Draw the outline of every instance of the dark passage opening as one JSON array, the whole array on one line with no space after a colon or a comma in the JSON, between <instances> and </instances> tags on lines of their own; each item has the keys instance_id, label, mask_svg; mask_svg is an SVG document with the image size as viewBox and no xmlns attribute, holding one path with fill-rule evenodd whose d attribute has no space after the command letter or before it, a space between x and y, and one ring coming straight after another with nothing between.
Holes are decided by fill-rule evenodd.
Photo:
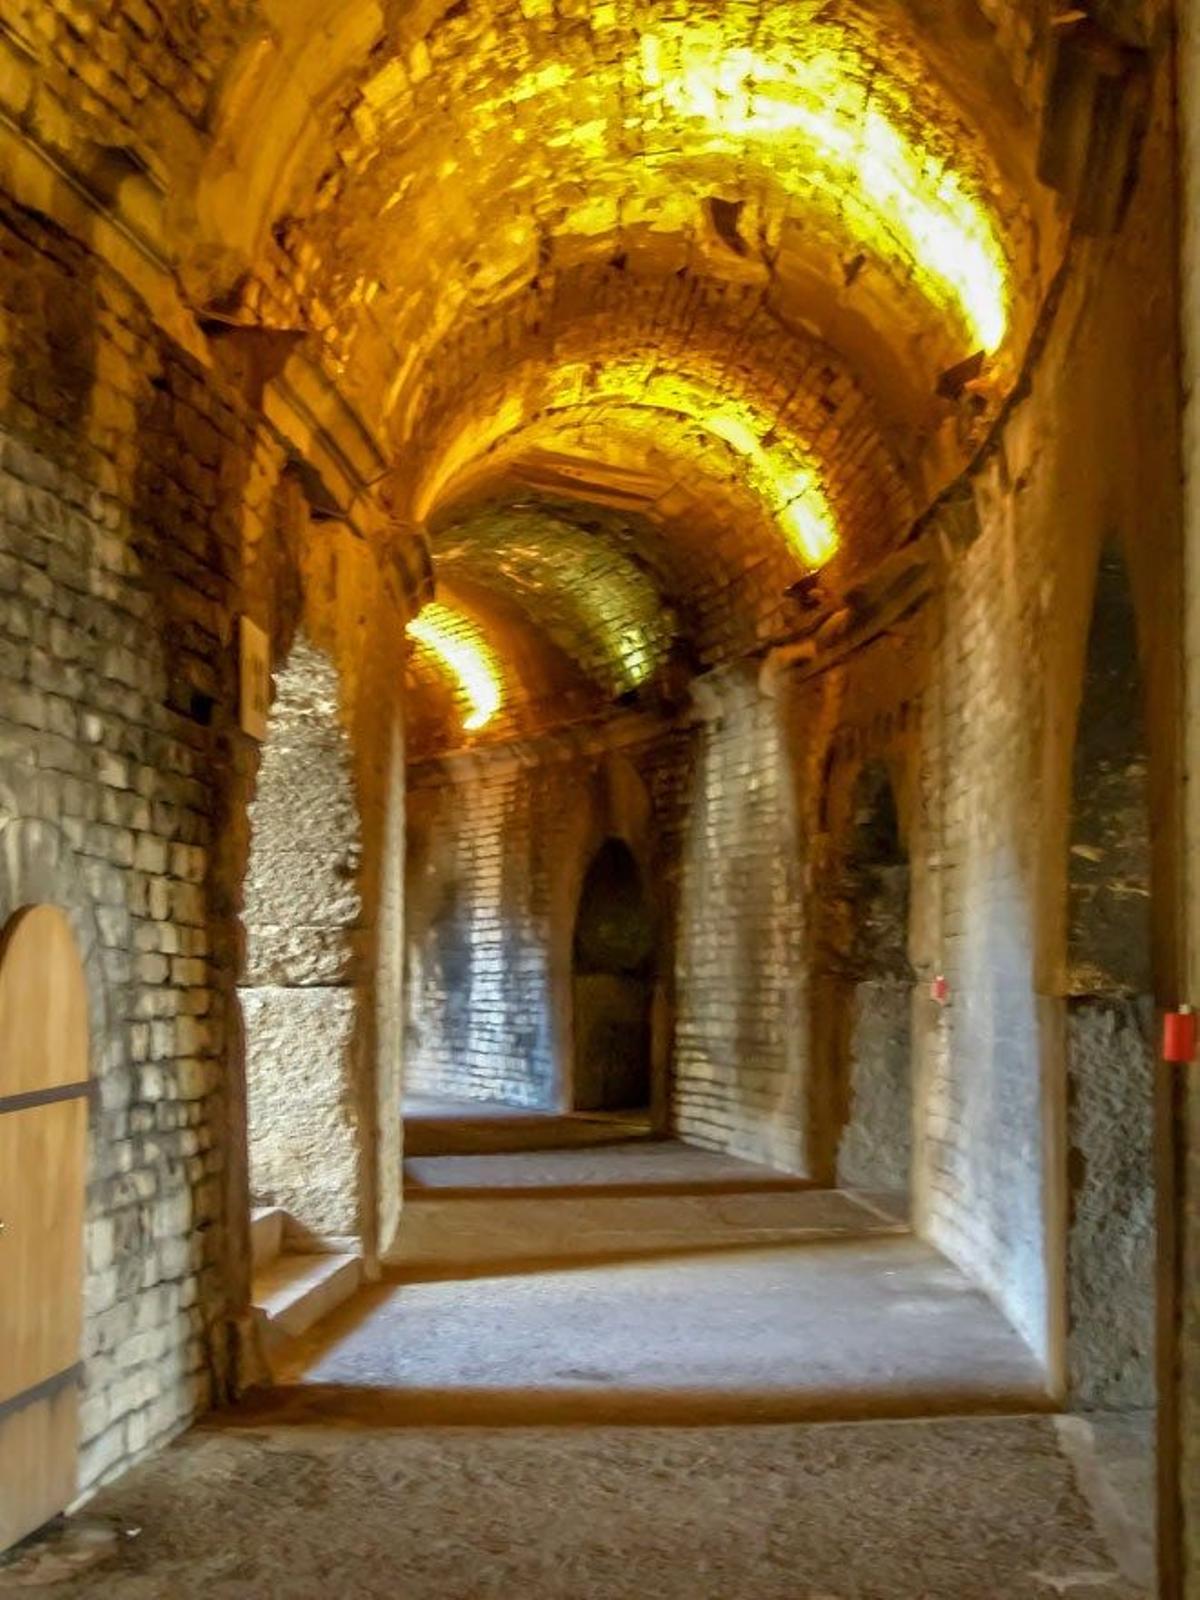
<instances>
[{"instance_id":1,"label":"dark passage opening","mask_svg":"<svg viewBox=\"0 0 1200 1600\"><path fill-rule=\"evenodd\" d=\"M1072 1401L1083 1409L1120 1410L1150 1407L1154 1402L1155 1202L1153 1167L1153 1035L1155 1014L1151 974L1148 758L1133 598L1121 557L1110 550L1100 562L1075 750L1069 873L1068 998L1068 1366Z\"/></svg>"},{"instance_id":2,"label":"dark passage opening","mask_svg":"<svg viewBox=\"0 0 1200 1600\"><path fill-rule=\"evenodd\" d=\"M614 837L602 845L589 866L581 892L573 946L573 991L575 1051L573 1101L577 1110L645 1109L651 1102L651 1015L654 981L654 926L640 869L626 843Z\"/></svg>"},{"instance_id":3,"label":"dark passage opening","mask_svg":"<svg viewBox=\"0 0 1200 1600\"><path fill-rule=\"evenodd\" d=\"M852 833L844 866L844 886L849 909L845 975L850 1008L845 1116L838 1152L837 1179L840 1185L899 1198L908 1196L912 1138L912 1064L911 1009L913 975L908 956L910 874L892 785L886 767L876 762L865 767L856 786Z\"/></svg>"}]
</instances>

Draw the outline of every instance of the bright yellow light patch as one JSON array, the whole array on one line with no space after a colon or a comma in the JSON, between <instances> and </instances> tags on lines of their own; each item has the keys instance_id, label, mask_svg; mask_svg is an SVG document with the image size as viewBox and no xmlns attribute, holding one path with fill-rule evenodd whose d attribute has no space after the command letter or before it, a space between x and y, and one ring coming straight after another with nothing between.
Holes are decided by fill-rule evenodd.
<instances>
[{"instance_id":1,"label":"bright yellow light patch","mask_svg":"<svg viewBox=\"0 0 1200 1600\"><path fill-rule=\"evenodd\" d=\"M407 634L437 659L440 664L457 682L459 693L469 709L463 720L464 731L473 732L485 727L496 714L502 702L502 674L497 658L478 627L464 615L438 602L432 602L407 624Z\"/></svg>"},{"instance_id":2,"label":"bright yellow light patch","mask_svg":"<svg viewBox=\"0 0 1200 1600\"><path fill-rule=\"evenodd\" d=\"M614 362L601 368L570 366L559 369L552 380L556 404L615 403L624 409L672 412L687 419L702 432L725 443L738 459L740 472L748 487L767 505L795 553L810 567L822 566L834 556L840 543L836 518L826 493L820 469L795 440L776 438L776 420L747 402L736 400L697 380L634 362Z\"/></svg>"},{"instance_id":3,"label":"bright yellow light patch","mask_svg":"<svg viewBox=\"0 0 1200 1600\"><path fill-rule=\"evenodd\" d=\"M700 123L711 150L736 145L761 162L792 192L810 189L830 195L855 239L885 261L900 251L911 262L914 280L930 300L961 315L973 345L993 353L1003 341L1009 324L1009 264L992 215L944 164L914 141L872 97L871 86L853 61L829 48L806 51L728 48L717 24L689 28L685 34L642 37L642 81L677 116Z\"/></svg>"},{"instance_id":4,"label":"bright yellow light patch","mask_svg":"<svg viewBox=\"0 0 1200 1600\"><path fill-rule=\"evenodd\" d=\"M665 413L690 425L698 434L725 444L733 456L741 482L769 509L790 548L809 568L824 565L837 553L841 538L820 463L764 409L721 392L714 384L678 374L652 360L629 360L604 363L566 363L549 373L536 411L530 416L517 396L508 395L485 422L474 419L448 441L418 497L418 514L427 516L450 482L538 417L547 422L557 411L591 410L601 426L606 412L642 433L653 436Z\"/></svg>"}]
</instances>

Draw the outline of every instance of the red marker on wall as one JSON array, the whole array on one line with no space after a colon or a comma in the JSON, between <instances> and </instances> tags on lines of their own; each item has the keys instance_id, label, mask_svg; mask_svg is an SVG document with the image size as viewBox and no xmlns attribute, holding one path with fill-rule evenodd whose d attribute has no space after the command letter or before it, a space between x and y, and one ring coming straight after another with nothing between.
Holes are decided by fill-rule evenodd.
<instances>
[{"instance_id":1,"label":"red marker on wall","mask_svg":"<svg viewBox=\"0 0 1200 1600\"><path fill-rule=\"evenodd\" d=\"M939 974L932 979L930 987L931 998L939 1005L944 1005L949 1001L950 989L949 980L943 975Z\"/></svg>"},{"instance_id":2,"label":"red marker on wall","mask_svg":"<svg viewBox=\"0 0 1200 1600\"><path fill-rule=\"evenodd\" d=\"M1187 1064L1195 1061L1197 1052L1197 1018L1191 1007L1184 1005L1174 1011L1165 1013L1163 1021L1163 1060L1168 1063Z\"/></svg>"}]
</instances>

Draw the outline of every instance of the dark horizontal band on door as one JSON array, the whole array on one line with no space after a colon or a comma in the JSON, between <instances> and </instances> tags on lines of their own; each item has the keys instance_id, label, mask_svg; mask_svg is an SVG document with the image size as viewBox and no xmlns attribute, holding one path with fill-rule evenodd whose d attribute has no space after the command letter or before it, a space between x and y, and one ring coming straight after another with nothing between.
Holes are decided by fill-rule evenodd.
<instances>
[{"instance_id":1,"label":"dark horizontal band on door","mask_svg":"<svg viewBox=\"0 0 1200 1600\"><path fill-rule=\"evenodd\" d=\"M67 1388L82 1382L84 1364L78 1363L73 1366L10 1398L0 1402L0 1423L35 1404L52 1399Z\"/></svg>"},{"instance_id":2,"label":"dark horizontal band on door","mask_svg":"<svg viewBox=\"0 0 1200 1600\"><path fill-rule=\"evenodd\" d=\"M85 1081L43 1089L6 1097L0 1096L0 1115L90 1096L92 1089L92 1080Z\"/></svg>"}]
</instances>

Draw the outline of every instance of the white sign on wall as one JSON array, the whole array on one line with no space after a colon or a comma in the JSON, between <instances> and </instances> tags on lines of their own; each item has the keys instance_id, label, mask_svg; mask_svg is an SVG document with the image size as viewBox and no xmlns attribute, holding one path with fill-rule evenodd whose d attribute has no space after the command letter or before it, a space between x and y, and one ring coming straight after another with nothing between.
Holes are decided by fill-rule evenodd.
<instances>
[{"instance_id":1,"label":"white sign on wall","mask_svg":"<svg viewBox=\"0 0 1200 1600\"><path fill-rule=\"evenodd\" d=\"M268 634L245 615L240 618L239 638L240 646L240 726L245 733L260 741L265 740L270 697L270 652Z\"/></svg>"}]
</instances>

